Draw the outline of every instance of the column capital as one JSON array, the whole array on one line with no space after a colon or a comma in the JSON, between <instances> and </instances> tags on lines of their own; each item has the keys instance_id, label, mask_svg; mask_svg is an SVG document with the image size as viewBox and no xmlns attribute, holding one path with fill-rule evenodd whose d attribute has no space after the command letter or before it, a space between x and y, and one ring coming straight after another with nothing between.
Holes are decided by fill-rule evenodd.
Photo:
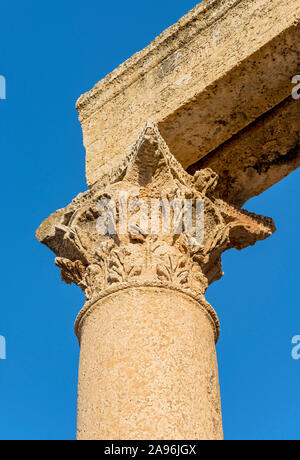
<instances>
[{"instance_id":1,"label":"column capital","mask_svg":"<svg viewBox=\"0 0 300 460\"><path fill-rule=\"evenodd\" d=\"M256 215L230 205L219 198L215 193L218 177L211 169L202 169L192 176L186 172L171 153L154 123L149 120L134 146L121 165L96 183L93 188L75 198L70 205L50 216L37 231L37 239L56 253L56 264L61 270L63 280L68 283L76 283L85 293L87 299L90 303L105 291L128 283L141 284L162 283L203 296L209 284L222 277L221 253L231 248L242 249L270 236L276 230L272 219Z\"/></svg>"}]
</instances>

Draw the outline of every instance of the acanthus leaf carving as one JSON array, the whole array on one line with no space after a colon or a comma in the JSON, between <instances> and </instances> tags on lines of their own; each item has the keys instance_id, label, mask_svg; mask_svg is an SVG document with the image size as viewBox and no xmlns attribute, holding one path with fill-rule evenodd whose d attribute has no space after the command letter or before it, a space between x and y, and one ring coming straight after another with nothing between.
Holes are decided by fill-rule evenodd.
<instances>
[{"instance_id":1,"label":"acanthus leaf carving","mask_svg":"<svg viewBox=\"0 0 300 460\"><path fill-rule=\"evenodd\" d=\"M70 260L65 258L57 257L54 261L59 269L60 267L62 280L68 284L72 284L72 283L76 284L84 290L87 288L84 282L84 278L86 271L86 266L79 260L74 261L74 262Z\"/></svg>"},{"instance_id":2,"label":"acanthus leaf carving","mask_svg":"<svg viewBox=\"0 0 300 460\"><path fill-rule=\"evenodd\" d=\"M148 122L136 144L121 166L98 182L91 190L78 196L72 203L63 210L58 211L43 223L37 233L38 239L54 251L57 256L56 263L62 271L62 279L68 283L73 282L81 287L85 292L87 299L90 299L113 284L124 283L131 281L160 281L190 289L204 294L208 286L222 276L221 254L225 251L232 248L242 249L268 237L276 230L272 219L258 216L236 208L214 196L214 192L218 178L212 170L204 169L191 176L185 171L169 151L157 128L152 122ZM200 241L192 235L184 222L184 212L183 207L177 214L176 203L181 200L188 200L196 213L196 201L202 200L204 209L203 237ZM168 233L160 232L155 234L145 228L144 222L152 221L148 213L153 199L160 200L163 216L167 216L167 210L163 207L166 200L174 205L171 215L172 231ZM118 200L120 192L125 193L133 200L127 211L130 224L126 232L122 232L117 228L124 210ZM116 226L116 231L109 234L99 233L98 222L109 203L115 203L109 210L110 225ZM145 209L138 204L140 200L147 204ZM99 200L106 204L99 208ZM102 218L102 226L106 223Z\"/></svg>"}]
</instances>

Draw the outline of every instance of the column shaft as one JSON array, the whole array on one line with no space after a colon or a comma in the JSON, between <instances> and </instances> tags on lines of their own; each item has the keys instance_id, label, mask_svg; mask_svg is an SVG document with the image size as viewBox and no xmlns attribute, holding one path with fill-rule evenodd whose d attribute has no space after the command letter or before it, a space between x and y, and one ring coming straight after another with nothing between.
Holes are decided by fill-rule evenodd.
<instances>
[{"instance_id":1,"label":"column shaft","mask_svg":"<svg viewBox=\"0 0 300 460\"><path fill-rule=\"evenodd\" d=\"M188 294L174 289L148 286L124 288L104 297L91 305L80 318L78 333L81 348L79 374L78 413L78 439L179 440L206 439L222 439L222 426L216 354L215 349L215 330L213 321L206 309Z\"/></svg>"}]
</instances>

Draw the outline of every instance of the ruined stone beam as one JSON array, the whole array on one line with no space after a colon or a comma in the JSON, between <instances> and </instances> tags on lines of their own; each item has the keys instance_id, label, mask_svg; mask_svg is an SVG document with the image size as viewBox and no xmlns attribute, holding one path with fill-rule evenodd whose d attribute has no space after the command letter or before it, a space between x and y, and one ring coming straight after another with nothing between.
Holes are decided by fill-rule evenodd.
<instances>
[{"instance_id":1,"label":"ruined stone beam","mask_svg":"<svg viewBox=\"0 0 300 460\"><path fill-rule=\"evenodd\" d=\"M218 149L235 135L256 122L268 112L268 123L273 115L273 108L281 104L290 96L292 89L291 78L299 73L300 51L300 0L285 2L278 0L204 0L176 24L168 29L149 46L131 58L79 99L77 104L87 155L86 172L88 185L92 186L105 173L118 164L134 143L142 126L149 116L154 120L173 154L185 169ZM256 171L268 171L268 162L274 163L274 149L272 143L278 139L277 131L258 129L261 134L253 152L251 145L254 138L244 134L241 144L243 152L233 142L237 156L227 163L227 170L232 170L233 178L241 176L243 191L241 197L235 195L240 192L241 182L226 193L239 203L263 191L262 183L269 187L298 166L298 161L291 162L291 148L295 154L299 145L299 126L292 122L294 144L280 138L281 145L280 150L282 168L261 177L248 167L253 165L253 154L257 158ZM300 116L300 101L292 101L292 119ZM224 162L218 164L214 155L213 164L221 178ZM289 113L284 109L284 125L289 127ZM255 183L247 190L252 173ZM229 188L233 185L229 181L223 186ZM274 118L278 117L278 111L274 110ZM260 155L263 163L261 169ZM206 166L211 167L208 160Z\"/></svg>"}]
</instances>

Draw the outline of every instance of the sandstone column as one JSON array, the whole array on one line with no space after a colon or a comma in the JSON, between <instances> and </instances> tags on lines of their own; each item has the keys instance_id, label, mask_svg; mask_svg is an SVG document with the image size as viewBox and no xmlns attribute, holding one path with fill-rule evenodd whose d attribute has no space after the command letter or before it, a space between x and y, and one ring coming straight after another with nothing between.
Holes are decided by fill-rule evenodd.
<instances>
[{"instance_id":1,"label":"sandstone column","mask_svg":"<svg viewBox=\"0 0 300 460\"><path fill-rule=\"evenodd\" d=\"M222 276L221 253L231 248L242 249L270 236L275 228L272 220L240 210L221 200L215 192L218 177L211 169L202 169L193 176L188 175L173 156L153 123L148 122L132 151L121 165L96 183L91 190L78 196L67 208L58 211L43 223L37 233L38 239L54 251L57 256L56 263L62 271L62 279L68 283L74 282L84 290L87 301L76 321L76 331L81 347L79 374L78 415L78 439L160 439L165 440L222 439L222 425L215 344L219 334L219 324L216 313L203 297L207 287ZM202 232L194 234L196 219L202 215ZM185 212L189 205L193 216L192 225L187 221ZM172 224L168 229L162 225L168 221ZM157 208L153 207L153 202L162 204ZM186 207L178 208L178 203L184 203ZM157 233L156 228L157 221L161 224Z\"/></svg>"},{"instance_id":2,"label":"sandstone column","mask_svg":"<svg viewBox=\"0 0 300 460\"><path fill-rule=\"evenodd\" d=\"M84 314L80 317L78 334L80 339L81 351L79 374L78 420L78 439L222 439L222 427L215 342L217 332L215 316L207 304L188 291L167 283L150 283L129 282L120 287L108 290L101 298L90 304Z\"/></svg>"}]
</instances>

